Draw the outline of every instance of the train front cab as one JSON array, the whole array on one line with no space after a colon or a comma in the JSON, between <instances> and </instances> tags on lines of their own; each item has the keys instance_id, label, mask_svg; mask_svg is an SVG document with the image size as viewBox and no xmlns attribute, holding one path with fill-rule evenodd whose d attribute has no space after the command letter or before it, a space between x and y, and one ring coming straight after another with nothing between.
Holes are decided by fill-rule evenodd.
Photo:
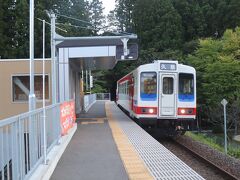
<instances>
[{"instance_id":1,"label":"train front cab","mask_svg":"<svg viewBox=\"0 0 240 180\"><path fill-rule=\"evenodd\" d=\"M165 67L161 67L161 62L159 65L161 71L155 72L140 72L140 101L144 104L148 104L148 108L142 108L142 115L138 119L141 125L156 125L160 128L171 131L179 130L182 131L189 130L195 119L196 113L196 87L195 83L196 81L194 68L185 65L177 64L177 62L172 63L164 63Z\"/></svg>"}]
</instances>

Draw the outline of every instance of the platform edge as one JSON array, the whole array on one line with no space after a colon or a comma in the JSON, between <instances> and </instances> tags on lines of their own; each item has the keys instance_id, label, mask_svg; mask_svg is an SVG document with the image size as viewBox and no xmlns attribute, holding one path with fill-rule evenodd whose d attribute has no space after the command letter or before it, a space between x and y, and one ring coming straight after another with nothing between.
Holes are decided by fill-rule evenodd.
<instances>
[{"instance_id":1,"label":"platform edge","mask_svg":"<svg viewBox=\"0 0 240 180\"><path fill-rule=\"evenodd\" d=\"M71 140L77 129L77 123L75 123L73 127L69 130L68 134L60 138L60 143L59 145L55 145L49 153L47 157L48 161L49 160L47 165L42 164L40 165L29 179L30 180L49 180L52 175L59 161L67 146Z\"/></svg>"}]
</instances>

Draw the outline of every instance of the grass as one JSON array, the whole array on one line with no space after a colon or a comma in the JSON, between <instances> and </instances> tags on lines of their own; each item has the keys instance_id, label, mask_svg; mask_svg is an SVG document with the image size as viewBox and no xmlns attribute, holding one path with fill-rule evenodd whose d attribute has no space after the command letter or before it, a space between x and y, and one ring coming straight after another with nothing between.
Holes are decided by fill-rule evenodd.
<instances>
[{"instance_id":1,"label":"grass","mask_svg":"<svg viewBox=\"0 0 240 180\"><path fill-rule=\"evenodd\" d=\"M224 147L220 145L217 142L216 144L216 139L209 137L206 136L206 135L199 133L186 132L186 134L185 135L192 138L192 139L200 142L207 145L212 148L217 150L221 152L224 152ZM230 146L228 146L228 155L229 155L236 158L240 159L240 150L239 148L235 148Z\"/></svg>"}]
</instances>

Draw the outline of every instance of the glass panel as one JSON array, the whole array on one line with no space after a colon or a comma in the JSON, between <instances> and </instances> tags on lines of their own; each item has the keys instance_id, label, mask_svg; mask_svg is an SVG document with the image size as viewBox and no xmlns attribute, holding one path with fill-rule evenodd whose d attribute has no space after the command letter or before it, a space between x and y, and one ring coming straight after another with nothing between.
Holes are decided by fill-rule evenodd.
<instances>
[{"instance_id":1,"label":"glass panel","mask_svg":"<svg viewBox=\"0 0 240 180\"><path fill-rule=\"evenodd\" d=\"M35 85L34 83L35 88L34 86L35 91L35 95L37 99L43 99L43 85L42 81L43 81L42 75L38 75L40 76L36 76L34 77ZM49 99L49 87L48 78L45 74L45 98L48 99Z\"/></svg>"},{"instance_id":2,"label":"glass panel","mask_svg":"<svg viewBox=\"0 0 240 180\"><path fill-rule=\"evenodd\" d=\"M29 85L29 76L16 76L14 77L13 78L13 87L12 85L13 89L13 101L28 101Z\"/></svg>"},{"instance_id":3,"label":"glass panel","mask_svg":"<svg viewBox=\"0 0 240 180\"><path fill-rule=\"evenodd\" d=\"M29 84L30 79L29 76L13 76L13 81L12 79L13 87L12 91L13 93L13 101L28 101L29 90L30 88L30 82ZM35 75L34 80L34 86L35 94L37 99L40 100L43 98L42 79L42 75ZM48 99L49 99L49 80L48 75L45 75L45 98Z\"/></svg>"},{"instance_id":4,"label":"glass panel","mask_svg":"<svg viewBox=\"0 0 240 180\"><path fill-rule=\"evenodd\" d=\"M141 78L140 95L142 100L156 100L157 94L156 95L157 91L157 77L156 79L157 74L154 72L147 72L145 73L141 73L141 77L140 80Z\"/></svg>"},{"instance_id":5,"label":"glass panel","mask_svg":"<svg viewBox=\"0 0 240 180\"><path fill-rule=\"evenodd\" d=\"M171 77L164 77L163 80L163 94L173 94L173 78Z\"/></svg>"},{"instance_id":6,"label":"glass panel","mask_svg":"<svg viewBox=\"0 0 240 180\"><path fill-rule=\"evenodd\" d=\"M194 99L194 81L193 74L189 74L181 73L179 75L179 100L182 101L193 101Z\"/></svg>"}]
</instances>

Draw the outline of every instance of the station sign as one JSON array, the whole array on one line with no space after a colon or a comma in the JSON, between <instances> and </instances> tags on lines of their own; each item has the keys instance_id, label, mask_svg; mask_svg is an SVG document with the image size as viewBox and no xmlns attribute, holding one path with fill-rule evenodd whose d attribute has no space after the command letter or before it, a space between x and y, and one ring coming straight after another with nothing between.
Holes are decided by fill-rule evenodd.
<instances>
[{"instance_id":1,"label":"station sign","mask_svg":"<svg viewBox=\"0 0 240 180\"><path fill-rule=\"evenodd\" d=\"M68 130L72 128L74 124L76 119L75 110L75 102L73 101L68 101L70 102L65 102L60 105L60 116L61 128L61 132L62 136L66 135L68 131Z\"/></svg>"}]
</instances>

